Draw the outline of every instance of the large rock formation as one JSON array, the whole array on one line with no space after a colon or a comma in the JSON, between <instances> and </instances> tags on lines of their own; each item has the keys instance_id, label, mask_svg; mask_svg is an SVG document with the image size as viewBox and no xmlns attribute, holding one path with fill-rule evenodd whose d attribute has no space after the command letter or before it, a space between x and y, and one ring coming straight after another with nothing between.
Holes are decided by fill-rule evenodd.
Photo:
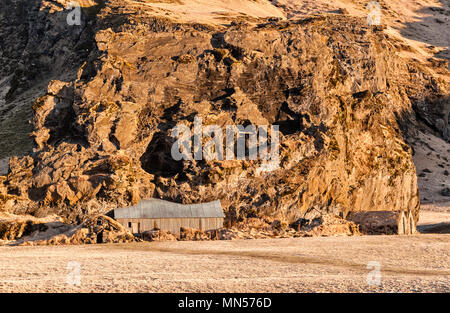
<instances>
[{"instance_id":1,"label":"large rock formation","mask_svg":"<svg viewBox=\"0 0 450 313\"><path fill-rule=\"evenodd\" d=\"M6 100L13 104L25 90L48 82L47 90L33 104L33 127L34 149L28 156L11 159L9 173L0 186L0 200L3 210L19 214L27 213L41 216L54 213L79 222L84 215L103 213L118 205L126 205L144 198L153 197L185 203L221 200L229 225L255 217L270 216L293 222L310 212L330 212L344 216L353 211L410 211L418 218L419 200L416 174L409 147L403 137L408 121L414 118L412 107L428 99L440 99L447 93L445 83L419 64L409 64L396 55L403 48L380 27L369 27L364 19L339 13L307 18L286 20L269 11L230 18L226 16L196 23L182 18L182 14L168 6L156 7L145 1L84 1L82 25L67 26L66 1L0 0L8 4L0 22L4 23L13 14L22 16L29 22L12 24L1 36L1 42L14 41L16 46L2 52L3 77L9 77L10 85ZM273 171L261 171L262 160L211 161L201 160L175 161L171 155L172 139L170 130L178 124L193 125L195 117L201 117L204 125L276 125L280 128L280 160Z\"/></svg>"}]
</instances>

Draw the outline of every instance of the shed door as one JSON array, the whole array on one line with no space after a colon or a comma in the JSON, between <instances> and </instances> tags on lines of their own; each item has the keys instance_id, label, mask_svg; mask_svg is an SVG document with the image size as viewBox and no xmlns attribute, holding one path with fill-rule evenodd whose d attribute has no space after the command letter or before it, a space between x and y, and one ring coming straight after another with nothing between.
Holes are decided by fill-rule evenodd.
<instances>
[{"instance_id":1,"label":"shed door","mask_svg":"<svg viewBox=\"0 0 450 313\"><path fill-rule=\"evenodd\" d=\"M132 225L132 233L135 234L140 233L140 223L138 222L133 222Z\"/></svg>"}]
</instances>

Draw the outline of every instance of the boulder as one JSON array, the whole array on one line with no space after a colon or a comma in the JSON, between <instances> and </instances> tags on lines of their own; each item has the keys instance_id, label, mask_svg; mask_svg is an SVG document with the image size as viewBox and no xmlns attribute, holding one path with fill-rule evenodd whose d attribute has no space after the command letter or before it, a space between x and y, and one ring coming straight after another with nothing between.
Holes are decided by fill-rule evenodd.
<instances>
[{"instance_id":1,"label":"boulder","mask_svg":"<svg viewBox=\"0 0 450 313\"><path fill-rule=\"evenodd\" d=\"M441 195L446 197L450 197L450 188L446 187L447 188L443 188L440 193L441 193Z\"/></svg>"},{"instance_id":2,"label":"boulder","mask_svg":"<svg viewBox=\"0 0 450 313\"><path fill-rule=\"evenodd\" d=\"M416 220L411 212L399 211L375 211L371 212L352 212L346 218L360 227L361 233L366 234L391 234L408 235L416 233Z\"/></svg>"}]
</instances>

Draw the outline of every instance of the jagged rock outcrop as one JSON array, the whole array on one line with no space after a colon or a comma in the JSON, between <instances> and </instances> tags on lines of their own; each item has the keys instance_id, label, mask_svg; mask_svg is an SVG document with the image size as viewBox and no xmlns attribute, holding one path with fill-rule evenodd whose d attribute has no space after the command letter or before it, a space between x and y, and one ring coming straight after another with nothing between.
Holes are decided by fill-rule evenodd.
<instances>
[{"instance_id":1,"label":"jagged rock outcrop","mask_svg":"<svg viewBox=\"0 0 450 313\"><path fill-rule=\"evenodd\" d=\"M107 216L99 215L89 218L79 225L73 225L67 224L62 218L55 216L51 216L44 218L36 218L29 216L18 216L10 214L6 216L0 216L0 245L4 244L9 245L58 245L81 244L108 243L123 243L136 241L134 236L118 222Z\"/></svg>"},{"instance_id":2,"label":"jagged rock outcrop","mask_svg":"<svg viewBox=\"0 0 450 313\"><path fill-rule=\"evenodd\" d=\"M108 202L103 211L150 197L190 203L221 199L229 226L250 218L272 216L293 223L313 209L344 216L353 211L411 211L417 221L419 206L417 180L410 147L405 143L400 123L405 126L412 117L413 106L432 97L439 100L446 92L446 85L418 64L408 64L396 55L400 48L380 27L368 27L364 19L338 14L295 20L262 17L242 18L229 24L190 23L158 15L150 6L114 1L96 1L84 15L83 25L73 29L63 24L56 28L51 24L65 19L62 1L34 1L35 8L56 8L35 11L36 30L49 28L43 33L36 31L26 44L16 47L23 53L37 52L40 57L20 58L24 65L43 59L37 69L53 63L56 69L46 71L49 82L46 93L35 101L33 122L35 147L29 156L11 159L9 172L0 189L2 209L18 214L29 213L39 216L55 213L74 221L87 214L92 214L95 204ZM192 127L195 117L201 117L204 125L218 125L224 129L228 125L278 125L280 129L280 159L275 170L261 173L262 162L258 160L208 161L177 161L170 155L172 144L171 129L180 123ZM12 99L20 90L16 83L7 96ZM70 35L61 38L60 27ZM76 74L62 77L58 71ZM36 78L25 76L27 85ZM9 1L16 5L23 1Z\"/></svg>"}]
</instances>

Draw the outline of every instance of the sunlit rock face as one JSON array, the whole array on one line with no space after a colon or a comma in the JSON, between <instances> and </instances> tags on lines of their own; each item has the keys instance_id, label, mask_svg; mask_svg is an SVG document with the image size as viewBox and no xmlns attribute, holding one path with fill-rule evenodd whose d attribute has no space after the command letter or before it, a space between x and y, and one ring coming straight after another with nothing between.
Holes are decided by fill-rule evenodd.
<instances>
[{"instance_id":1,"label":"sunlit rock face","mask_svg":"<svg viewBox=\"0 0 450 313\"><path fill-rule=\"evenodd\" d=\"M8 93L11 100L17 98L23 89L46 81L46 91L35 98L32 117L34 146L28 156L11 158L8 175L1 180L0 195L3 210L19 214L45 215L53 212L77 222L86 215L106 212L115 207L136 203L139 199L153 197L185 203L195 203L220 199L229 224L260 217L276 217L292 222L310 212L331 212L345 216L352 211L412 211L417 218L419 203L416 174L409 146L405 144L401 125L407 125L412 116L412 105L419 95L438 97L445 93L444 84L418 65L407 64L396 56L398 47L379 27L369 27L365 19L338 14L288 21L273 12L248 16L213 18L195 24L170 6L168 17L154 6L123 1L94 1L83 6L81 25L67 25L65 3L37 1L9 1L16 9L19 2L27 2L34 9L27 12L27 18L37 24L15 25L24 31L14 39L2 31L2 38L26 42L16 48L24 55L39 54L28 58L13 54L19 61L11 61L11 81L16 82ZM174 142L171 129L181 124L193 129L196 118L201 118L203 126L216 125L224 131L230 125L279 126L279 158L269 166L262 160L175 160L171 152ZM12 71L20 64L34 75ZM3 54L3 62L14 57Z\"/></svg>"}]
</instances>

